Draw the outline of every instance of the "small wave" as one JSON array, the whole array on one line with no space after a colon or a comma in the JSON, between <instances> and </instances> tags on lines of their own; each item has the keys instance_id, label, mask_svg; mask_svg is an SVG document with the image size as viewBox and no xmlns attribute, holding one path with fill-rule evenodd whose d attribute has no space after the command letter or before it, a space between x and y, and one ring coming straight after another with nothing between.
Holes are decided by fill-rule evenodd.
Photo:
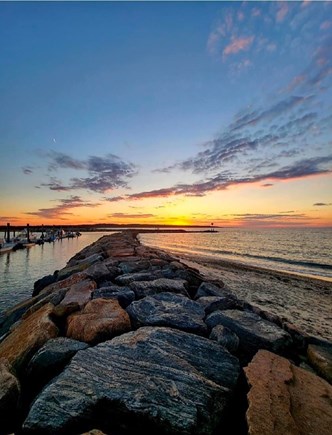
<instances>
[{"instance_id":1,"label":"small wave","mask_svg":"<svg viewBox=\"0 0 332 435\"><path fill-rule=\"evenodd\" d=\"M272 256L263 256L252 254L247 254L234 252L230 251L220 250L215 250L214 253L218 254L227 255L231 255L246 258L246 257L251 258L268 261L280 263L288 264L310 268L317 268L327 270L332 270L332 265L310 261L295 260L278 257Z\"/></svg>"}]
</instances>

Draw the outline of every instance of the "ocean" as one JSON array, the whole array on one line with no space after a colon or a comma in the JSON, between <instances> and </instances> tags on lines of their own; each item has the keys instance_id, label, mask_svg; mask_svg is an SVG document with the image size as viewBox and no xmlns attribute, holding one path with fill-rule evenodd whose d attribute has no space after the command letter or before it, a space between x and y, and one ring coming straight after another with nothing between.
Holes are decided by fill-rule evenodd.
<instances>
[{"instance_id":1,"label":"ocean","mask_svg":"<svg viewBox=\"0 0 332 435\"><path fill-rule=\"evenodd\" d=\"M325 279L332 280L332 228L314 229L244 229L218 228L216 232L198 232L176 233L143 233L138 236L142 243L179 254L187 254L231 261L281 271ZM34 282L40 278L64 267L70 258L85 247L109 232L83 232L79 238L66 239L0 255L0 313L31 296Z\"/></svg>"},{"instance_id":2,"label":"ocean","mask_svg":"<svg viewBox=\"0 0 332 435\"><path fill-rule=\"evenodd\" d=\"M295 229L291 228L275 229L242 229L220 228L213 232L165 234L141 234L139 238L143 244L182 254L187 254L216 259L222 259L243 264L319 278L332 280L332 228L305 228Z\"/></svg>"}]
</instances>

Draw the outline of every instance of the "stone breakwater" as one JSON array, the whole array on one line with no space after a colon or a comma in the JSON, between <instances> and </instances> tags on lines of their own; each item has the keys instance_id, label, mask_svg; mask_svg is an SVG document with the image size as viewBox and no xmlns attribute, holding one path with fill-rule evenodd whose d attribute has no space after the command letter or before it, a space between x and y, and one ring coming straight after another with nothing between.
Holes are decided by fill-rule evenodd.
<instances>
[{"instance_id":1,"label":"stone breakwater","mask_svg":"<svg viewBox=\"0 0 332 435\"><path fill-rule=\"evenodd\" d=\"M103 237L74 256L63 269L36 282L34 292L31 298L15 306L0 317L0 434L96 434L125 435L142 431L146 434L307 434L329 434L332 422L332 344L304 334L291 324L238 298L220 281L206 281L196 270L185 265L164 252L140 245L134 230Z\"/></svg>"}]
</instances>

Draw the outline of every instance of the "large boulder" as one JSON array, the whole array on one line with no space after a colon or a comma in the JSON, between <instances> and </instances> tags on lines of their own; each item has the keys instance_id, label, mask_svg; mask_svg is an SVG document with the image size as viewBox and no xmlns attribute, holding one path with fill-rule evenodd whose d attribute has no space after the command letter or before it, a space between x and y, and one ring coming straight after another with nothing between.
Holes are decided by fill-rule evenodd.
<instances>
[{"instance_id":1,"label":"large boulder","mask_svg":"<svg viewBox=\"0 0 332 435\"><path fill-rule=\"evenodd\" d=\"M273 434L277 435L282 434L327 435L331 433L332 417L332 388L326 381L311 373L292 364L286 359L265 350L260 350L245 370L246 377L251 388L248 395L249 406L246 415L249 433L251 435Z\"/></svg>"},{"instance_id":2,"label":"large boulder","mask_svg":"<svg viewBox=\"0 0 332 435\"><path fill-rule=\"evenodd\" d=\"M182 294L189 297L186 287L187 282L185 280L175 279L160 278L152 281L142 281L134 282L130 283L130 287L135 293L137 299L156 294L163 292L169 292Z\"/></svg>"},{"instance_id":3,"label":"large boulder","mask_svg":"<svg viewBox=\"0 0 332 435\"><path fill-rule=\"evenodd\" d=\"M130 274L140 272L149 269L150 265L150 262L146 259L140 259L139 258L135 261L128 261L120 262L118 266L123 274Z\"/></svg>"},{"instance_id":4,"label":"large boulder","mask_svg":"<svg viewBox=\"0 0 332 435\"><path fill-rule=\"evenodd\" d=\"M89 302L82 311L70 315L67 320L67 336L77 340L86 342L92 344L107 340L115 336L131 330L131 325L129 317L126 311L121 307L116 299L104 299L98 298Z\"/></svg>"},{"instance_id":5,"label":"large boulder","mask_svg":"<svg viewBox=\"0 0 332 435\"><path fill-rule=\"evenodd\" d=\"M196 299L207 296L216 296L223 297L229 293L225 291L223 283L214 283L206 281L203 281L198 288L196 293L195 298Z\"/></svg>"},{"instance_id":6,"label":"large boulder","mask_svg":"<svg viewBox=\"0 0 332 435\"><path fill-rule=\"evenodd\" d=\"M143 327L136 331L125 334L91 348L78 352L64 371L50 384L43 390L32 405L23 427L29 434L50 433L80 433L92 427L101 428L107 433L117 433L119 429L135 433L140 430L144 433L179 434L212 434L218 423L222 420L230 398L237 382L240 370L238 360L216 343L203 337L168 328Z\"/></svg>"},{"instance_id":7,"label":"large boulder","mask_svg":"<svg viewBox=\"0 0 332 435\"><path fill-rule=\"evenodd\" d=\"M97 288L96 282L87 278L86 280L77 283L72 285L66 294L65 298L62 300L61 305L65 306L73 303L77 303L81 308L84 307L91 298L92 291Z\"/></svg>"},{"instance_id":8,"label":"large boulder","mask_svg":"<svg viewBox=\"0 0 332 435\"><path fill-rule=\"evenodd\" d=\"M83 263L88 265L92 265L97 262L101 261L104 259L103 255L99 254L100 253L96 253L79 260L73 260L71 259L67 264L67 266L71 267L72 266Z\"/></svg>"},{"instance_id":9,"label":"large boulder","mask_svg":"<svg viewBox=\"0 0 332 435\"><path fill-rule=\"evenodd\" d=\"M282 353L286 351L292 342L291 337L286 331L274 324L268 321L263 319L255 313L236 310L227 310L223 311L216 311L210 314L205 320L207 324L211 329L219 324L225 326L235 333L240 338L239 348L244 354L245 359L249 358L255 354L260 349L266 349L278 353Z\"/></svg>"},{"instance_id":10,"label":"large boulder","mask_svg":"<svg viewBox=\"0 0 332 435\"><path fill-rule=\"evenodd\" d=\"M204 309L201 305L183 295L166 292L146 297L130 304L127 309L131 319L133 327L137 328L143 326L168 326L186 331L203 335L207 334L207 327L204 321L205 314Z\"/></svg>"},{"instance_id":11,"label":"large boulder","mask_svg":"<svg viewBox=\"0 0 332 435\"><path fill-rule=\"evenodd\" d=\"M25 365L36 351L48 340L57 336L58 334L58 328L53 322L50 317L54 307L52 304L48 303L25 319L0 343L0 358L5 357L13 369L19 372Z\"/></svg>"},{"instance_id":12,"label":"large boulder","mask_svg":"<svg viewBox=\"0 0 332 435\"><path fill-rule=\"evenodd\" d=\"M220 310L225 310L234 309L238 308L240 303L238 299L234 296L230 294L225 294L225 296L204 296L196 299L198 303L202 304L204 306L205 312L207 315L215 311Z\"/></svg>"},{"instance_id":13,"label":"large boulder","mask_svg":"<svg viewBox=\"0 0 332 435\"><path fill-rule=\"evenodd\" d=\"M162 272L159 270L155 271L147 271L141 272L129 273L122 275L119 276L115 278L115 283L119 284L120 285L128 285L132 282L137 281L152 281L159 278L162 278L163 276Z\"/></svg>"},{"instance_id":14,"label":"large boulder","mask_svg":"<svg viewBox=\"0 0 332 435\"><path fill-rule=\"evenodd\" d=\"M113 269L115 273L111 272L109 268L102 262L96 262L85 270L85 273L93 280L97 282L100 282L105 281L109 279L113 279L117 275L116 268Z\"/></svg>"},{"instance_id":15,"label":"large boulder","mask_svg":"<svg viewBox=\"0 0 332 435\"><path fill-rule=\"evenodd\" d=\"M89 277L88 276L85 272L80 272L73 274L65 279L49 285L44 288L41 292L41 294L49 294L57 290L65 288L68 288L75 284L85 280Z\"/></svg>"},{"instance_id":16,"label":"large boulder","mask_svg":"<svg viewBox=\"0 0 332 435\"><path fill-rule=\"evenodd\" d=\"M58 337L49 340L38 350L32 358L27 367L26 372L29 381L29 385L33 387L34 390L37 390L50 381L54 376L58 375L65 366L76 353L80 350L86 349L88 346L87 344L79 341L64 337Z\"/></svg>"}]
</instances>

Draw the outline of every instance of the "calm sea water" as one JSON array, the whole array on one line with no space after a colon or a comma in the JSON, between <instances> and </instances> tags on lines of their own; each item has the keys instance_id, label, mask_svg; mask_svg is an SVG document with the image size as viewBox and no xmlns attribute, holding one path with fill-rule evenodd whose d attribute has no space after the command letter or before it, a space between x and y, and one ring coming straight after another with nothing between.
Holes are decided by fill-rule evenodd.
<instances>
[{"instance_id":1,"label":"calm sea water","mask_svg":"<svg viewBox=\"0 0 332 435\"><path fill-rule=\"evenodd\" d=\"M332 280L332 228L316 229L253 229L255 230L222 228L215 232L164 234L143 234L139 236L142 243L152 246L178 253L195 255L218 259L228 260L265 268Z\"/></svg>"},{"instance_id":2,"label":"calm sea water","mask_svg":"<svg viewBox=\"0 0 332 435\"><path fill-rule=\"evenodd\" d=\"M36 245L29 248L4 254L0 254L0 313L14 305L30 297L31 297L34 282L42 277L46 275L53 274L55 270L59 270L64 267L70 258L87 246L91 244L105 234L112 234L109 232L83 232L81 237L58 240L52 243L45 243L42 245Z\"/></svg>"},{"instance_id":3,"label":"calm sea water","mask_svg":"<svg viewBox=\"0 0 332 435\"><path fill-rule=\"evenodd\" d=\"M326 279L332 280L332 229L257 229L253 230L224 228L212 233L169 233L139 234L142 243L177 253L196 255L229 260L246 264ZM85 247L109 232L87 232L76 238L37 245L27 249L0 255L0 313L14 305L30 297L36 280L64 267L70 258Z\"/></svg>"}]
</instances>

